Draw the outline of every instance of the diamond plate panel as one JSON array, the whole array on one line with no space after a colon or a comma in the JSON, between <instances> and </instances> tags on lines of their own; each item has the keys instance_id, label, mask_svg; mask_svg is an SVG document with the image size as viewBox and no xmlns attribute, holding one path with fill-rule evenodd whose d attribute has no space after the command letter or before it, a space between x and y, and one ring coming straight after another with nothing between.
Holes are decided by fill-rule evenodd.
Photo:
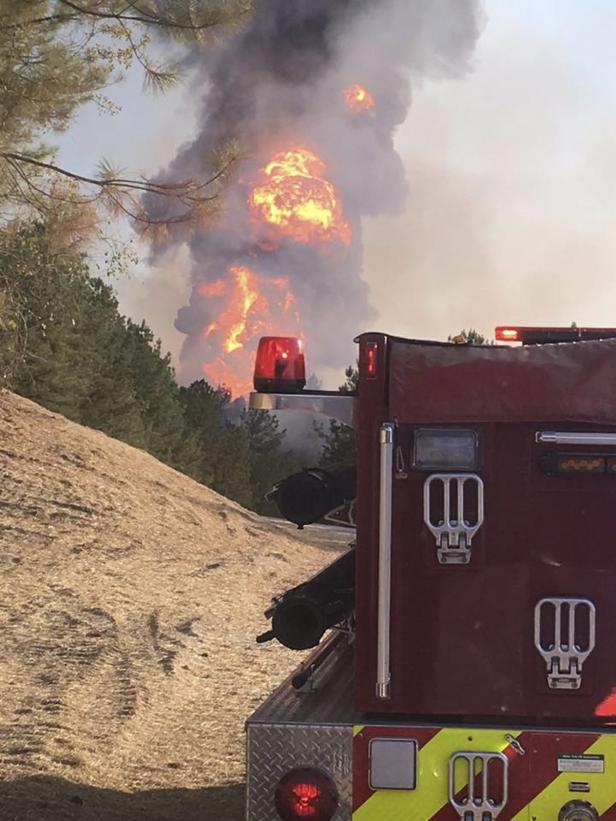
<instances>
[{"instance_id":1,"label":"diamond plate panel","mask_svg":"<svg viewBox=\"0 0 616 821\"><path fill-rule=\"evenodd\" d=\"M339 790L340 803L333 821L351 821L352 801L352 725L320 725L256 724L248 726L247 771L247 821L280 821L274 806L274 795L278 782L287 771L298 766L315 766L327 771L333 778Z\"/></svg>"}]
</instances>

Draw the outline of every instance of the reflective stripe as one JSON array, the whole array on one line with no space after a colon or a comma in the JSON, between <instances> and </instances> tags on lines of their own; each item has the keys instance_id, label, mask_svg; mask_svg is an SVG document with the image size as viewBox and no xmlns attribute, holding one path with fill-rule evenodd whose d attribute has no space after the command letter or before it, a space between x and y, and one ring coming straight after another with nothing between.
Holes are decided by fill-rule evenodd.
<instances>
[{"instance_id":1,"label":"reflective stripe","mask_svg":"<svg viewBox=\"0 0 616 821\"><path fill-rule=\"evenodd\" d=\"M509 746L505 737L508 731L502 729L494 730L483 730L459 728L448 728L442 730L424 746L420 748L418 755L419 769L416 791L402 791L382 790L375 793L353 813L353 821L405 821L416 819L427 821L448 804L448 781L449 759L453 753L462 749L470 751L492 750L502 752ZM516 737L520 735L521 731L509 731L511 736ZM467 784L459 784L461 789Z\"/></svg>"},{"instance_id":2,"label":"reflective stripe","mask_svg":"<svg viewBox=\"0 0 616 821\"><path fill-rule=\"evenodd\" d=\"M554 813L574 797L569 789L569 782L577 780L587 782L590 786L590 792L588 796L580 795L579 799L590 800L601 816L616 803L616 735L604 735L586 750L585 754L602 754L605 758L605 773L574 773L568 772L559 774L537 797L530 801L526 809L516 814L511 821L526 821L529 810L540 819L554 817Z\"/></svg>"}]
</instances>

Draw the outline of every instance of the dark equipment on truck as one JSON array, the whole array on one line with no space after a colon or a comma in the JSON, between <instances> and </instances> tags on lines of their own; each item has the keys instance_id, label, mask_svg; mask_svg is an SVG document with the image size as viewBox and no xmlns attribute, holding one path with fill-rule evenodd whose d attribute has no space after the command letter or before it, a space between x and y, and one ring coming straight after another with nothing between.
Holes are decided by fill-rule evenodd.
<instances>
[{"instance_id":1,"label":"dark equipment on truck","mask_svg":"<svg viewBox=\"0 0 616 821\"><path fill-rule=\"evenodd\" d=\"M352 613L354 601L355 551L353 548L308 581L288 591L273 603L272 607L264 614L272 619L272 628L257 639L260 644L275 638L286 647L296 650L303 650L317 646L328 629L345 622Z\"/></svg>"}]
</instances>

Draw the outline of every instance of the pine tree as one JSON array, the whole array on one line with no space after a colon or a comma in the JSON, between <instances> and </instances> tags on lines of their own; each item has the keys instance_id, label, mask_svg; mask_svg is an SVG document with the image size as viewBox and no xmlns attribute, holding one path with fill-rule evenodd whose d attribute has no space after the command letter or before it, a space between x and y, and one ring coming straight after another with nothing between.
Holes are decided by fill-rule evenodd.
<instances>
[{"instance_id":1,"label":"pine tree","mask_svg":"<svg viewBox=\"0 0 616 821\"><path fill-rule=\"evenodd\" d=\"M117 300L111 288L98 278L88 282L87 304L83 314L80 332L84 351L92 377L89 393L81 402L79 421L137 447L146 448L147 440L144 421L137 395L131 353L127 341L127 329L119 313Z\"/></svg>"},{"instance_id":2,"label":"pine tree","mask_svg":"<svg viewBox=\"0 0 616 821\"><path fill-rule=\"evenodd\" d=\"M87 278L87 269L82 255L65 253L54 248L53 241L47 226L38 222L0 233L0 269L13 290L21 307L26 344L22 354L22 361L12 383L16 390L51 409L79 422L81 402L90 389L91 372L85 364L80 328Z\"/></svg>"},{"instance_id":3,"label":"pine tree","mask_svg":"<svg viewBox=\"0 0 616 821\"><path fill-rule=\"evenodd\" d=\"M56 246L50 225L38 222L11 232L0 233L0 269L19 298L24 317L26 346L12 385L18 392L73 420L101 430L132 445L146 449L168 464L196 476L200 457L197 435L188 429L169 357L162 355L159 342L154 342L152 333L145 323L137 324L121 316L113 290L99 279L89 279L85 259L81 254Z\"/></svg>"},{"instance_id":4,"label":"pine tree","mask_svg":"<svg viewBox=\"0 0 616 821\"><path fill-rule=\"evenodd\" d=\"M189 387L179 387L179 395L187 425L196 437L198 449L197 476L200 481L209 486L215 486L219 455L226 429L222 411L229 400L229 394L224 389L211 387L204 379L193 382Z\"/></svg>"},{"instance_id":5,"label":"pine tree","mask_svg":"<svg viewBox=\"0 0 616 821\"><path fill-rule=\"evenodd\" d=\"M354 464L357 458L356 435L353 428L335 419L330 419L327 432L321 424L315 424L314 430L323 443L320 461L321 466L340 464ZM359 369L357 364L347 366L345 373L345 382L339 386L339 391L346 394L351 393L357 393L359 386Z\"/></svg>"},{"instance_id":6,"label":"pine tree","mask_svg":"<svg viewBox=\"0 0 616 821\"><path fill-rule=\"evenodd\" d=\"M267 507L265 497L275 483L286 475L288 460L284 458L285 453L282 447L286 431L280 429L278 417L266 411L256 410L249 410L244 413L242 420L242 425L247 435L250 454L250 479L252 499L252 507L260 513Z\"/></svg>"},{"instance_id":7,"label":"pine tree","mask_svg":"<svg viewBox=\"0 0 616 821\"><path fill-rule=\"evenodd\" d=\"M489 344L487 338L479 332L471 328L467 330L463 329L459 334L448 336L448 342L453 342L457 344L484 345Z\"/></svg>"},{"instance_id":8,"label":"pine tree","mask_svg":"<svg viewBox=\"0 0 616 821\"><path fill-rule=\"evenodd\" d=\"M323 440L323 446L320 461L322 467L340 464L354 464L357 457L355 430L337 420L331 418L327 432L324 431L322 426L316 426L317 435Z\"/></svg>"},{"instance_id":9,"label":"pine tree","mask_svg":"<svg viewBox=\"0 0 616 821\"><path fill-rule=\"evenodd\" d=\"M213 489L225 496L249 508L252 506L253 496L250 479L250 446L247 432L243 427L228 424L218 436L216 444L217 459L215 477L213 484Z\"/></svg>"},{"instance_id":10,"label":"pine tree","mask_svg":"<svg viewBox=\"0 0 616 821\"><path fill-rule=\"evenodd\" d=\"M137 400L145 428L145 448L162 461L197 477L199 457L197 435L187 428L184 412L169 355L162 355L160 340L154 341L153 333L144 322L138 324L126 319L126 346L129 353L131 370Z\"/></svg>"},{"instance_id":11,"label":"pine tree","mask_svg":"<svg viewBox=\"0 0 616 821\"><path fill-rule=\"evenodd\" d=\"M251 0L199 0L169 0L137 3L120 0L0 0L0 192L3 215L25 210L49 214L68 201L83 206L102 201L116 214L127 212L150 227L139 198L144 193L183 206L179 216L195 219L212 211L211 199L222 189L224 173L238 152L231 146L220 147L220 158L210 157L215 172L207 179L155 181L114 172L103 160L89 178L58 163L55 149L46 142L46 134L67 130L78 108L88 103L97 105L102 112L116 112L117 107L104 94L112 83L122 78L122 73L135 64L144 70L147 86L162 92L179 80L177 66L157 62L150 53L149 43L158 35L177 44L199 46L236 27L252 10Z\"/></svg>"},{"instance_id":12,"label":"pine tree","mask_svg":"<svg viewBox=\"0 0 616 821\"><path fill-rule=\"evenodd\" d=\"M11 274L5 280L22 304L27 332L27 344L13 384L20 393L74 420L149 451L156 457L248 507L267 514L275 511L263 498L276 482L306 465L305 457L288 447L277 416L263 411L245 411L240 420L231 421L229 393L200 380L185 388L178 388L169 358L144 322L136 323L122 316L113 289L97 277L90 280L85 258L73 249L56 246L49 225L37 223L0 235L0 270ZM331 431L337 442L341 434L336 428Z\"/></svg>"},{"instance_id":13,"label":"pine tree","mask_svg":"<svg viewBox=\"0 0 616 821\"><path fill-rule=\"evenodd\" d=\"M345 371L345 381L339 388L340 393L355 393L358 391L359 383L359 368L357 363L354 365L349 365Z\"/></svg>"}]
</instances>

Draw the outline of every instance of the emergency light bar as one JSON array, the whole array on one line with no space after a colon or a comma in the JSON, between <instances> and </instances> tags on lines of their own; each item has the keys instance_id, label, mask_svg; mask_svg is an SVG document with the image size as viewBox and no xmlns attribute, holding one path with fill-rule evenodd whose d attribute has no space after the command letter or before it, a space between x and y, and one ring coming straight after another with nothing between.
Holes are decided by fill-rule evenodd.
<instances>
[{"instance_id":1,"label":"emergency light bar","mask_svg":"<svg viewBox=\"0 0 616 821\"><path fill-rule=\"evenodd\" d=\"M254 371L254 387L257 392L264 393L297 393L302 391L306 384L305 371L305 363L301 340L294 337L262 337L259 342Z\"/></svg>"},{"instance_id":2,"label":"emergency light bar","mask_svg":"<svg viewBox=\"0 0 616 821\"><path fill-rule=\"evenodd\" d=\"M616 338L616 328L595 328L561 327L498 326L495 330L495 337L497 341L512 342L520 342L525 345L551 343L597 340Z\"/></svg>"}]
</instances>

